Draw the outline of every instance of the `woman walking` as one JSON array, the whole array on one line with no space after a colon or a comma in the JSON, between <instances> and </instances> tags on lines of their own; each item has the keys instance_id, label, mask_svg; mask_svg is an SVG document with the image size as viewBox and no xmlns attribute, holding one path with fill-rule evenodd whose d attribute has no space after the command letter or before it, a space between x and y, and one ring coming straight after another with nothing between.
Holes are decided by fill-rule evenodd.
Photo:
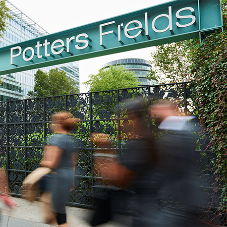
<instances>
[{"instance_id":1,"label":"woman walking","mask_svg":"<svg viewBox=\"0 0 227 227\"><path fill-rule=\"evenodd\" d=\"M79 118L73 118L73 115L68 112L60 112L51 116L51 126L50 124L51 131L55 134L48 137L46 145L44 148L44 155L43 159L41 163L42 166L51 168L53 170L50 178L47 183L47 190L51 193L52 199L52 209L55 214L57 223L59 227L67 227L66 212L65 206L66 202L68 202L70 194L70 191L74 189L74 175L76 163L76 152L77 150L75 141L70 137L69 133L75 128L77 123L79 122Z\"/></svg>"}]
</instances>

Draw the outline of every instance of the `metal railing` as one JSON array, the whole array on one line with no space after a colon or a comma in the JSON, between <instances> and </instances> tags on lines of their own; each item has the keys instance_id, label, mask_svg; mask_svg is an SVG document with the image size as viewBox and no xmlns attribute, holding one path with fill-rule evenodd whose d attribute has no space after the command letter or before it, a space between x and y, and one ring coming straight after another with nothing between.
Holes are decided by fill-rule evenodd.
<instances>
[{"instance_id":1,"label":"metal railing","mask_svg":"<svg viewBox=\"0 0 227 227\"><path fill-rule=\"evenodd\" d=\"M119 107L119 103L124 100L139 96L146 98L159 99L171 99L176 101L181 107L182 112L186 113L195 111L194 110L190 96L191 90L191 84L185 83L168 84L149 86L143 86L134 88L78 94L62 96L50 97L3 102L0 103L0 129L2 133L1 144L2 150L1 154L3 167L6 168L8 174L10 189L13 195L20 196L20 188L25 177L32 171L37 168L42 157L45 138L51 133L48 126L51 114L61 111L68 111L83 121L75 132L73 132L79 145L80 149L77 166L75 172L75 190L71 192L70 205L87 208L94 208L94 199L92 195L93 187L96 183L96 178L93 172L93 153L94 149L89 140L91 132L96 132L109 133L115 142L114 149L120 151L122 147L121 141L117 140L119 132L120 119L117 115Z\"/></svg>"}]
</instances>

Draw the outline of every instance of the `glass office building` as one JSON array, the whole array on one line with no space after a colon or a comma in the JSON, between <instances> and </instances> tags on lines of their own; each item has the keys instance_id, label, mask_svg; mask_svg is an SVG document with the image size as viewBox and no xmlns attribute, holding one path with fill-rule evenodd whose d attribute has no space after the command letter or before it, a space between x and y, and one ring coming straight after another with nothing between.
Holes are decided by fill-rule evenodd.
<instances>
[{"instance_id":1,"label":"glass office building","mask_svg":"<svg viewBox=\"0 0 227 227\"><path fill-rule=\"evenodd\" d=\"M149 81L146 77L149 72L151 67L151 63L148 61L143 59L135 58L127 58L125 59L121 59L112 61L105 64L104 67L107 68L111 65L116 66L121 65L126 69L134 72L134 75L140 83L140 85L150 85L155 84L155 81Z\"/></svg>"},{"instance_id":2,"label":"glass office building","mask_svg":"<svg viewBox=\"0 0 227 227\"><path fill-rule=\"evenodd\" d=\"M46 35L49 33L36 23L30 18L22 12L15 6L7 0L6 1L6 6L10 9L10 13L13 19L8 20L7 25L6 31L3 36L0 40L0 47L2 47L16 43L35 38ZM2 82L0 86L0 101L14 100L26 98L28 91L33 90L34 86L34 74L36 73L37 69L33 70L30 70L22 72L14 73L7 75L1 75L0 78ZM41 70L48 72L51 68L55 68L57 67L65 71L68 77L75 81L78 85L79 89L79 62L71 62L73 63L68 63L60 65L43 68Z\"/></svg>"}]
</instances>

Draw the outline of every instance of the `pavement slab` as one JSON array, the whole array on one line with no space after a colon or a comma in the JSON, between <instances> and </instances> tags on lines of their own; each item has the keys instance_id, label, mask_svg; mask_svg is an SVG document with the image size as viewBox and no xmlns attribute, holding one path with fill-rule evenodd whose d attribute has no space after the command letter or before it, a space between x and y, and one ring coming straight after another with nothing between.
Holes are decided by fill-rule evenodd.
<instances>
[{"instance_id":1,"label":"pavement slab","mask_svg":"<svg viewBox=\"0 0 227 227\"><path fill-rule=\"evenodd\" d=\"M20 198L13 198L14 202L17 204L17 208L12 211L9 210L3 206L2 210L1 221L0 227L50 227L51 225L44 224L41 212L40 202L37 201L32 203ZM86 209L79 208L73 207L67 207L67 221L69 227L91 227L87 222L90 218L93 212L93 211ZM119 222L112 221L99 226L101 227L127 227L130 221L130 218L125 216L120 216L116 219Z\"/></svg>"}]
</instances>

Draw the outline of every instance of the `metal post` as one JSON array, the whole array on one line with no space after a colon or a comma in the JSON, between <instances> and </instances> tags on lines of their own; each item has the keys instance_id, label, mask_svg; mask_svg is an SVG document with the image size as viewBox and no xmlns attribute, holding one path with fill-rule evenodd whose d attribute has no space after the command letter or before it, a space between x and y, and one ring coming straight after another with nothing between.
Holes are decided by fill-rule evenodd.
<instances>
[{"instance_id":1,"label":"metal post","mask_svg":"<svg viewBox=\"0 0 227 227\"><path fill-rule=\"evenodd\" d=\"M27 142L26 127L26 112L27 110L26 105L26 101L28 100L24 100L23 104L24 106L24 114L23 118L24 132L24 140L25 148L24 146L25 152L25 179L27 175Z\"/></svg>"},{"instance_id":2,"label":"metal post","mask_svg":"<svg viewBox=\"0 0 227 227\"><path fill-rule=\"evenodd\" d=\"M188 83L184 82L184 112L186 117L187 113L187 95L186 84Z\"/></svg>"},{"instance_id":3,"label":"metal post","mask_svg":"<svg viewBox=\"0 0 227 227\"><path fill-rule=\"evenodd\" d=\"M198 0L198 18L199 30L199 34L200 38L199 36L200 40L200 44L202 42L201 33L201 21L200 8L200 0Z\"/></svg>"},{"instance_id":4,"label":"metal post","mask_svg":"<svg viewBox=\"0 0 227 227\"><path fill-rule=\"evenodd\" d=\"M68 102L67 101L68 95L65 95L65 111L68 111Z\"/></svg>"},{"instance_id":5,"label":"metal post","mask_svg":"<svg viewBox=\"0 0 227 227\"><path fill-rule=\"evenodd\" d=\"M9 178L9 101L7 101L6 112L6 118L7 134L7 145L6 143L7 148L6 149L7 160L6 171L8 180Z\"/></svg>"},{"instance_id":6,"label":"metal post","mask_svg":"<svg viewBox=\"0 0 227 227\"><path fill-rule=\"evenodd\" d=\"M92 194L92 206L94 207L93 189L94 183L94 168L93 153L93 145L91 142L91 164L92 180L92 186L91 190ZM93 118L92 103L92 94L93 93L89 92L89 104L90 120L90 136L93 131Z\"/></svg>"},{"instance_id":7,"label":"metal post","mask_svg":"<svg viewBox=\"0 0 227 227\"><path fill-rule=\"evenodd\" d=\"M43 98L43 115L44 129L44 141L47 136L47 128L46 113L46 98Z\"/></svg>"},{"instance_id":8,"label":"metal post","mask_svg":"<svg viewBox=\"0 0 227 227\"><path fill-rule=\"evenodd\" d=\"M119 88L117 91L117 119L118 131L118 151L120 157L121 155L121 139L120 140L119 138L121 138L120 136L121 131L120 128L120 111L119 104L120 106L119 97Z\"/></svg>"},{"instance_id":9,"label":"metal post","mask_svg":"<svg viewBox=\"0 0 227 227\"><path fill-rule=\"evenodd\" d=\"M223 16L221 18L222 28L222 32L224 32L224 25ZM222 7L221 8L220 6L221 12L220 12L222 16L223 14L223 12ZM222 0L219 1L219 2L221 6L222 6Z\"/></svg>"},{"instance_id":10,"label":"metal post","mask_svg":"<svg viewBox=\"0 0 227 227\"><path fill-rule=\"evenodd\" d=\"M148 89L148 98L150 98L151 92L150 93L151 86L149 84Z\"/></svg>"}]
</instances>

